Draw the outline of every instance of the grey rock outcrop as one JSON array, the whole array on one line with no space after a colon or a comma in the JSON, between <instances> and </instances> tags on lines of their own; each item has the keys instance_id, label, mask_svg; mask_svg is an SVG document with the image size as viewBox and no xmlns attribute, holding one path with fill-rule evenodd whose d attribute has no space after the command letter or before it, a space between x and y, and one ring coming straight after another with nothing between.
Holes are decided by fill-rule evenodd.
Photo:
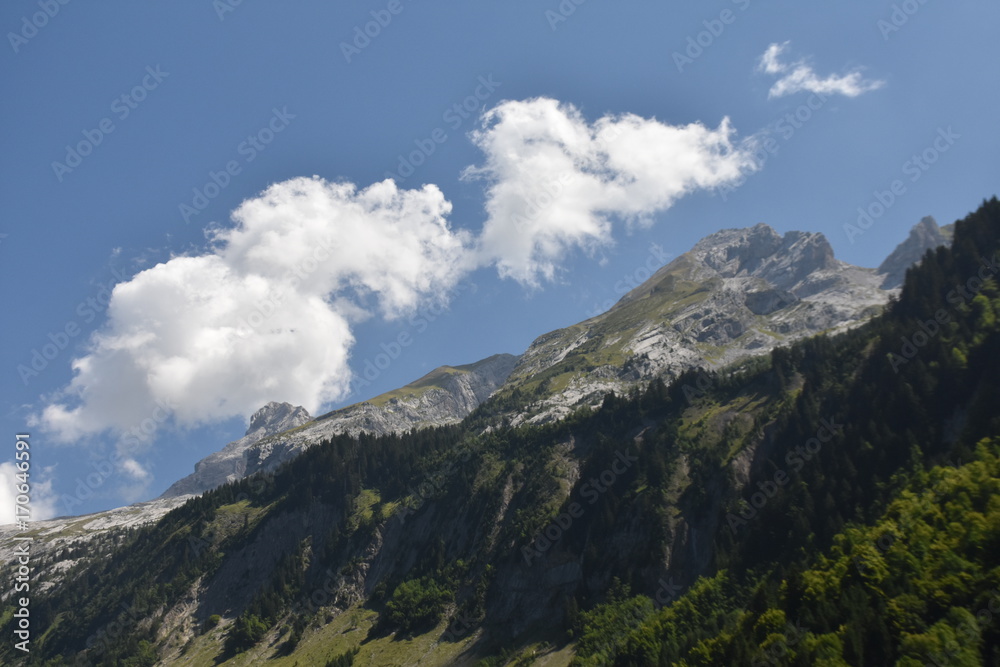
<instances>
[{"instance_id":1,"label":"grey rock outcrop","mask_svg":"<svg viewBox=\"0 0 1000 667\"><path fill-rule=\"evenodd\" d=\"M541 336L532 343L505 386L509 389L524 387L541 398L529 414L520 416L531 421L546 421L563 416L581 404L597 405L607 391L621 391L660 376L667 380L692 367L719 367L816 333L838 331L859 324L880 311L890 294L880 286L882 279L875 270L858 267L836 259L831 246L823 234L793 231L780 235L765 223L748 228L723 230L701 239L691 250L658 270L649 280L627 294L609 311L574 326ZM532 385L542 372L551 379L545 388Z\"/></svg>"},{"instance_id":2,"label":"grey rock outcrop","mask_svg":"<svg viewBox=\"0 0 1000 667\"><path fill-rule=\"evenodd\" d=\"M226 483L240 479L246 474L246 461L245 452L250 446L264 438L298 427L310 421L311 417L304 408L286 403L269 402L252 415L245 437L228 444L222 449L201 460L196 464L194 473L176 482L162 494L161 498L198 494Z\"/></svg>"},{"instance_id":3,"label":"grey rock outcrop","mask_svg":"<svg viewBox=\"0 0 1000 667\"><path fill-rule=\"evenodd\" d=\"M313 419L305 409L285 403L269 403L254 414L244 437L227 445L196 464L195 472L172 485L161 498L198 494L263 470L273 470L314 444L341 433L356 435L362 432L382 434L457 422L466 416L495 391L509 375L518 358L508 354L499 354L469 365L440 367L409 385L366 401L334 411Z\"/></svg>"},{"instance_id":4,"label":"grey rock outcrop","mask_svg":"<svg viewBox=\"0 0 1000 667\"><path fill-rule=\"evenodd\" d=\"M517 421L547 421L562 416L581 404L599 404L606 392L624 390L657 377L668 379L689 368L722 366L805 336L854 327L880 311L908 268L928 249L950 241L951 227L938 228L932 218L924 218L877 270L856 267L836 259L829 243L820 233L791 232L781 235L763 223L747 229L722 230L701 240L693 249L664 266L605 313L575 325L539 336L522 356L499 354L466 366L444 366L397 390L312 419L305 409L284 403L269 403L251 416L245 436L197 463L194 473L175 483L157 500L86 516L59 518L33 524L34 553L43 555L81 546L112 528L150 523L195 495L260 470L272 470L321 441L339 433L386 433L458 422L494 393L522 389L535 401L524 414L511 415ZM566 563L536 579L524 579L508 573L511 587L542 590L561 581L575 582L574 563ZM0 558L11 555L13 526L0 528ZM52 586L61 579L54 570L67 570L77 559L59 561L45 570ZM525 617L545 606L526 596ZM432 529L433 502L418 519ZM392 531L384 537L390 546L396 538ZM500 518L511 499L505 495ZM687 529L678 523L678 536Z\"/></svg>"},{"instance_id":5,"label":"grey rock outcrop","mask_svg":"<svg viewBox=\"0 0 1000 667\"><path fill-rule=\"evenodd\" d=\"M314 444L342 433L354 435L364 432L378 434L407 431L413 428L440 426L457 422L469 414L503 384L517 363L518 357L510 354L497 354L475 363L463 366L444 366L399 389L318 417L304 428L264 439L252 445L245 453L247 475L263 470L273 470Z\"/></svg>"},{"instance_id":6,"label":"grey rock outcrop","mask_svg":"<svg viewBox=\"0 0 1000 667\"><path fill-rule=\"evenodd\" d=\"M883 289L892 289L902 286L906 271L909 267L920 261L927 250L950 243L951 232L950 228L940 228L933 217L927 215L915 226L911 230L907 239L902 242L882 263L876 271L884 277L881 285Z\"/></svg>"}]
</instances>

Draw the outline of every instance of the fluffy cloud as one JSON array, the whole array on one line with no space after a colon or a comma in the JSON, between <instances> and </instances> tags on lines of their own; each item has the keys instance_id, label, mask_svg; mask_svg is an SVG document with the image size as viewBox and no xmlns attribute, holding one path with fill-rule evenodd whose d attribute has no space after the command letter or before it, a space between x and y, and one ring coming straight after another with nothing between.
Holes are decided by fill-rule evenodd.
<instances>
[{"instance_id":1,"label":"fluffy cloud","mask_svg":"<svg viewBox=\"0 0 1000 667\"><path fill-rule=\"evenodd\" d=\"M330 183L316 177L295 179L271 186L258 197L245 202L233 213L234 226L214 233L207 253L177 257L157 265L114 287L105 326L92 337L87 355L73 361L74 379L43 410L37 421L58 440L72 442L109 430L119 437L119 451L130 455L168 419L178 426L193 426L251 413L269 400L286 400L313 410L346 394L351 374L348 361L353 339L350 323L359 314L375 308L387 318L399 317L426 301L440 300L467 269L469 238L450 229L446 220L451 207L436 187L402 191L390 180L359 190L350 183ZM119 467L131 478L142 483L149 474L131 457Z\"/></svg>"},{"instance_id":2,"label":"fluffy cloud","mask_svg":"<svg viewBox=\"0 0 1000 667\"><path fill-rule=\"evenodd\" d=\"M588 250L612 242L615 221L641 225L688 193L737 181L754 168L752 139L737 140L727 119L713 129L697 123L675 126L629 114L586 121L573 106L544 98L503 103L485 114L482 129L471 136L486 158L481 166L468 169L464 176L485 178L487 218L479 237L449 227L450 204L435 185L405 191L389 179L360 190L353 184L304 177L276 184L232 212L232 225L211 231L205 251L175 257L145 270L113 288L105 324L91 338L84 354L72 362L74 377L66 387L49 397L33 421L59 442L84 442L106 433L115 441L114 466L129 500L141 496L152 477L139 461L160 428L196 426L250 414L269 400L289 401L313 411L348 394L351 378L352 323L376 313L387 320L403 316L424 304L444 302L462 278L476 268L495 265L501 275L532 285L554 278L563 255L574 249Z\"/></svg>"},{"instance_id":3,"label":"fluffy cloud","mask_svg":"<svg viewBox=\"0 0 1000 667\"><path fill-rule=\"evenodd\" d=\"M776 98L804 91L823 94L839 94L852 97L883 87L884 82L879 80L866 80L858 69L840 76L832 75L821 79L804 59L791 63L781 62L780 57L786 52L789 42L770 44L760 59L758 68L765 73L782 76L769 89L769 98Z\"/></svg>"},{"instance_id":4,"label":"fluffy cloud","mask_svg":"<svg viewBox=\"0 0 1000 667\"><path fill-rule=\"evenodd\" d=\"M754 168L751 140L737 141L727 118L715 130L698 123L675 126L629 114L603 117L589 124L574 107L546 97L522 101L505 101L484 115L483 129L473 133L472 139L485 155L484 165L467 169L464 176L487 180L486 219L480 241L481 262L495 262L501 275L532 285L553 278L561 259L572 247L589 250L612 241L612 220L617 217L629 222L648 223L655 212L667 209L679 198L696 190L715 187L736 181Z\"/></svg>"},{"instance_id":5,"label":"fluffy cloud","mask_svg":"<svg viewBox=\"0 0 1000 667\"><path fill-rule=\"evenodd\" d=\"M131 483L147 484L151 476L135 458L166 423L185 428L250 414L269 400L284 400L313 409L346 396L351 378L352 322L375 312L388 319L403 316L425 302L442 302L460 279L476 267L495 264L501 275L529 284L554 277L560 258L573 247L586 249L612 242L612 218L643 223L688 192L732 182L754 167L748 142L736 143L727 119L714 130L699 124L673 126L631 115L607 116L588 124L576 109L548 98L503 103L485 115L483 129L472 136L485 155L485 164L465 173L487 179L487 219L477 244L469 234L449 228L451 205L436 186L401 191L390 179L359 190L355 185L303 177L276 184L232 212L233 226L212 231L206 252L174 257L114 287L105 325L91 337L87 353L73 361L74 376L69 385L49 399L35 420L58 441L76 442L108 431L117 438L117 468Z\"/></svg>"},{"instance_id":6,"label":"fluffy cloud","mask_svg":"<svg viewBox=\"0 0 1000 667\"><path fill-rule=\"evenodd\" d=\"M31 521L38 521L53 518L56 514L56 496L52 489L51 470L43 469L39 472L31 470L29 479L30 483L30 517L19 515L23 519ZM16 475L20 472L12 462L2 462L0 466L0 525L14 524L18 518L15 514L15 503L18 481Z\"/></svg>"}]
</instances>

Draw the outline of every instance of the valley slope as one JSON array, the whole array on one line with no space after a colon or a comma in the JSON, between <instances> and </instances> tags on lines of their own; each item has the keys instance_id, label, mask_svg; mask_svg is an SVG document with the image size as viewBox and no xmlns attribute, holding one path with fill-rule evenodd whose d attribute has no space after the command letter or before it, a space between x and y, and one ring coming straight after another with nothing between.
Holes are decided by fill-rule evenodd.
<instances>
[{"instance_id":1,"label":"valley slope","mask_svg":"<svg viewBox=\"0 0 1000 667\"><path fill-rule=\"evenodd\" d=\"M817 333L850 331L879 313L893 291L882 290L886 275L837 261L822 235L793 232L780 236L766 225L712 234L598 317L538 338L523 356L498 355L468 366L444 367L397 391L315 418L289 404L269 403L252 418L247 436L206 459L149 508L152 519L194 494L227 485L185 505L138 537L101 515L63 520L34 530L63 540L44 551L38 575L52 600L71 600L61 585L97 568L148 586L140 601L144 620L124 619L170 660L221 645L248 618L286 619L288 599L332 585L322 616L310 615L303 650L329 643L317 618L348 619L370 629L370 642L402 631L383 620L394 590L407 581L434 582L448 592L443 618L470 618L471 630L450 633L457 651L479 655L536 627L555 631L567 617L568 600L590 606L602 598L616 572L653 597L663 581L685 588L717 565L724 511L765 464L799 403L811 372L771 349ZM596 480L636 454L641 462L596 497L600 503L549 549L535 539ZM107 622L86 614L89 624L76 632L56 631L52 646L72 646ZM117 595L102 594L87 606L96 614L113 600L136 607L136 588ZM299 562L304 567L285 593L268 593L278 575ZM151 564L147 572L114 570L135 559ZM216 631L204 632L209 615L223 618ZM123 556L103 565L93 557L113 552ZM286 631L268 625L268 641L277 641ZM868 358L854 337L856 364ZM81 539L101 533L81 555ZM849 376L843 351L837 359Z\"/></svg>"}]
</instances>

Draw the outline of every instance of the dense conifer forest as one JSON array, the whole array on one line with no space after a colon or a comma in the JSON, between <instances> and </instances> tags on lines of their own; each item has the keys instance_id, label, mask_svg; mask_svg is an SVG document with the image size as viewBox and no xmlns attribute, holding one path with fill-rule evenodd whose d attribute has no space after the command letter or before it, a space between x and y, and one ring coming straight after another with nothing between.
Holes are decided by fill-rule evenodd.
<instances>
[{"instance_id":1,"label":"dense conifer forest","mask_svg":"<svg viewBox=\"0 0 1000 667\"><path fill-rule=\"evenodd\" d=\"M1000 665L1000 246L1000 204L995 197L956 225L953 245L928 252L883 314L846 334L815 337L718 371L692 371L623 396L609 394L598 409L583 409L555 423L511 425L511 416L536 398L518 391L486 402L459 425L386 436L340 436L315 446L277 472L246 478L193 499L152 526L110 533L67 573L64 584L34 598L33 622L43 629L26 664L155 665L165 648L161 628L178 604L192 608L199 636L226 627L220 661L279 637L276 650L292 656L303 637L352 604L377 612L377 621L359 645L331 651L330 664L346 665L376 636L419 637L444 623L462 630L444 633L443 643L481 630L475 649L483 665L504 665L526 640L576 645L575 665ZM552 588L549 622L528 632L512 624L519 593L503 584L559 562L578 563L580 575ZM191 599L191 590L237 580L232 559L250 554L259 577L242 579L236 593ZM392 543L394 551L372 562L369 545ZM686 551L676 549L681 524L693 533ZM0 623L10 636L13 607L6 601ZM69 549L57 558L77 559Z\"/></svg>"}]
</instances>

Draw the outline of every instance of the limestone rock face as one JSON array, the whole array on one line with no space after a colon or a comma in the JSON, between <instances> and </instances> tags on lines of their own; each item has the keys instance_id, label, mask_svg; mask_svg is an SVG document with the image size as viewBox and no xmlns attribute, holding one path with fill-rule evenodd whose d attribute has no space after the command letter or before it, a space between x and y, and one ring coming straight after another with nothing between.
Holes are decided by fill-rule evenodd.
<instances>
[{"instance_id":1,"label":"limestone rock face","mask_svg":"<svg viewBox=\"0 0 1000 667\"><path fill-rule=\"evenodd\" d=\"M906 270L914 264L920 261L927 250L950 243L951 233L951 228L940 228L933 217L927 215L915 226L911 230L907 239L900 244L882 263L876 271L884 277L881 287L885 289L897 288L902 286Z\"/></svg>"},{"instance_id":2,"label":"limestone rock face","mask_svg":"<svg viewBox=\"0 0 1000 667\"><path fill-rule=\"evenodd\" d=\"M478 362L464 366L438 368L411 384L373 399L344 408L313 419L304 408L272 402L259 409L251 418L246 435L196 464L195 472L172 485L161 497L166 498L183 495L195 495L262 470L273 470L314 444L342 432L356 435L362 431L377 434L406 431L412 428L449 424L461 420L494 392L507 377L518 358L508 354L498 354Z\"/></svg>"},{"instance_id":3,"label":"limestone rock face","mask_svg":"<svg viewBox=\"0 0 1000 667\"><path fill-rule=\"evenodd\" d=\"M198 462L193 473L175 483L156 499L90 515L61 517L32 523L34 534L33 553L42 558L66 548L85 547L89 541L121 527L134 527L153 522L191 498L228 482L240 479L259 470L273 470L311 446L334 434L367 432L379 434L458 422L502 385L519 358L508 354L499 354L469 365L439 368L413 383L368 401L343 408L315 419L303 408L286 403L270 402L251 415L246 435ZM12 561L17 543L9 538L19 532L14 525L0 526L0 557ZM78 560L60 560L42 571L47 579L46 587L59 584L63 574Z\"/></svg>"},{"instance_id":4,"label":"limestone rock face","mask_svg":"<svg viewBox=\"0 0 1000 667\"><path fill-rule=\"evenodd\" d=\"M311 420L309 413L301 406L296 406L286 403L269 402L252 415L249 426L246 433L246 437L254 437L258 439L296 427Z\"/></svg>"},{"instance_id":5,"label":"limestone rock face","mask_svg":"<svg viewBox=\"0 0 1000 667\"><path fill-rule=\"evenodd\" d=\"M890 296L876 270L854 266L836 259L829 243L822 234L793 231L781 235L764 223L749 228L723 230L701 239L691 250L658 270L649 280L624 296L610 311L573 326L541 336L527 350L504 387L529 390L542 397L533 413L519 416L530 421L545 421L563 416L580 404L598 405L607 391L621 391L659 376L667 382L682 371L695 367L718 367L822 331L837 331L859 324L881 310ZM549 384L538 389L536 380L544 372Z\"/></svg>"},{"instance_id":6,"label":"limestone rock face","mask_svg":"<svg viewBox=\"0 0 1000 667\"><path fill-rule=\"evenodd\" d=\"M624 390L657 377L668 379L691 367L718 367L806 336L853 327L880 311L910 265L927 249L949 241L949 229L940 229L931 217L925 217L877 270L857 267L836 259L829 241L820 233L791 231L781 235L764 223L747 228L721 230L702 239L688 252L658 270L650 279L621 298L609 311L578 324L540 336L523 355L498 354L466 366L443 366L399 390L313 418L302 408L272 401L252 416L246 435L196 464L195 472L171 486L162 498L197 494L262 470L272 470L322 440L341 433L386 433L458 422L497 390L530 389L539 399L527 413L513 416L514 421L546 421L561 417L581 404L598 404L606 392Z\"/></svg>"},{"instance_id":7,"label":"limestone rock face","mask_svg":"<svg viewBox=\"0 0 1000 667\"><path fill-rule=\"evenodd\" d=\"M737 362L802 337L854 327L880 311L909 268L928 249L950 241L950 227L938 228L932 218L924 218L876 271L838 261L824 235L792 231L782 235L766 225L718 231L666 265L604 313L577 324L539 336L523 355L498 354L465 366L443 366L408 385L369 400L314 418L302 407L270 402L252 415L245 436L198 462L193 473L175 483L158 499L92 515L37 522L33 553L43 556L70 547L80 547L111 529L153 522L194 495L261 470L273 470L311 446L339 433L386 433L458 422L496 392L520 391L533 401L523 413L511 415L512 423L558 419L580 405L599 405L606 391L621 391L658 377L668 381L684 370L699 366L709 368ZM524 593L509 599L517 605L499 613L524 621L549 611L540 593L563 584L573 590L580 576L578 563L568 562L527 575L507 567L496 574L506 589ZM379 538L377 551L385 558L369 558L372 568L389 567L398 557L413 558L395 522ZM675 525L678 554L697 564L700 554L683 550L713 531L710 527L681 523ZM417 533L439 531L433 502L414 520ZM56 585L76 560L61 560L43 570L49 585ZM14 526L1 526L0 557L12 561ZM448 526L466 539L475 529L454 521ZM496 518L497 526L511 499L507 487ZM626 542L635 538L624 525L616 538ZM366 592L355 585L350 594L357 599ZM325 523L330 519L319 515L309 520ZM482 516L468 519L480 526Z\"/></svg>"},{"instance_id":8,"label":"limestone rock face","mask_svg":"<svg viewBox=\"0 0 1000 667\"><path fill-rule=\"evenodd\" d=\"M303 408L284 403L271 402L261 408L251 417L249 426L244 437L227 445L221 450L210 455L196 464L194 473L174 483L160 498L167 498L185 495L195 495L229 482L241 479L246 473L245 451L253 444L266 437L301 426L311 420L309 413Z\"/></svg>"}]
</instances>

